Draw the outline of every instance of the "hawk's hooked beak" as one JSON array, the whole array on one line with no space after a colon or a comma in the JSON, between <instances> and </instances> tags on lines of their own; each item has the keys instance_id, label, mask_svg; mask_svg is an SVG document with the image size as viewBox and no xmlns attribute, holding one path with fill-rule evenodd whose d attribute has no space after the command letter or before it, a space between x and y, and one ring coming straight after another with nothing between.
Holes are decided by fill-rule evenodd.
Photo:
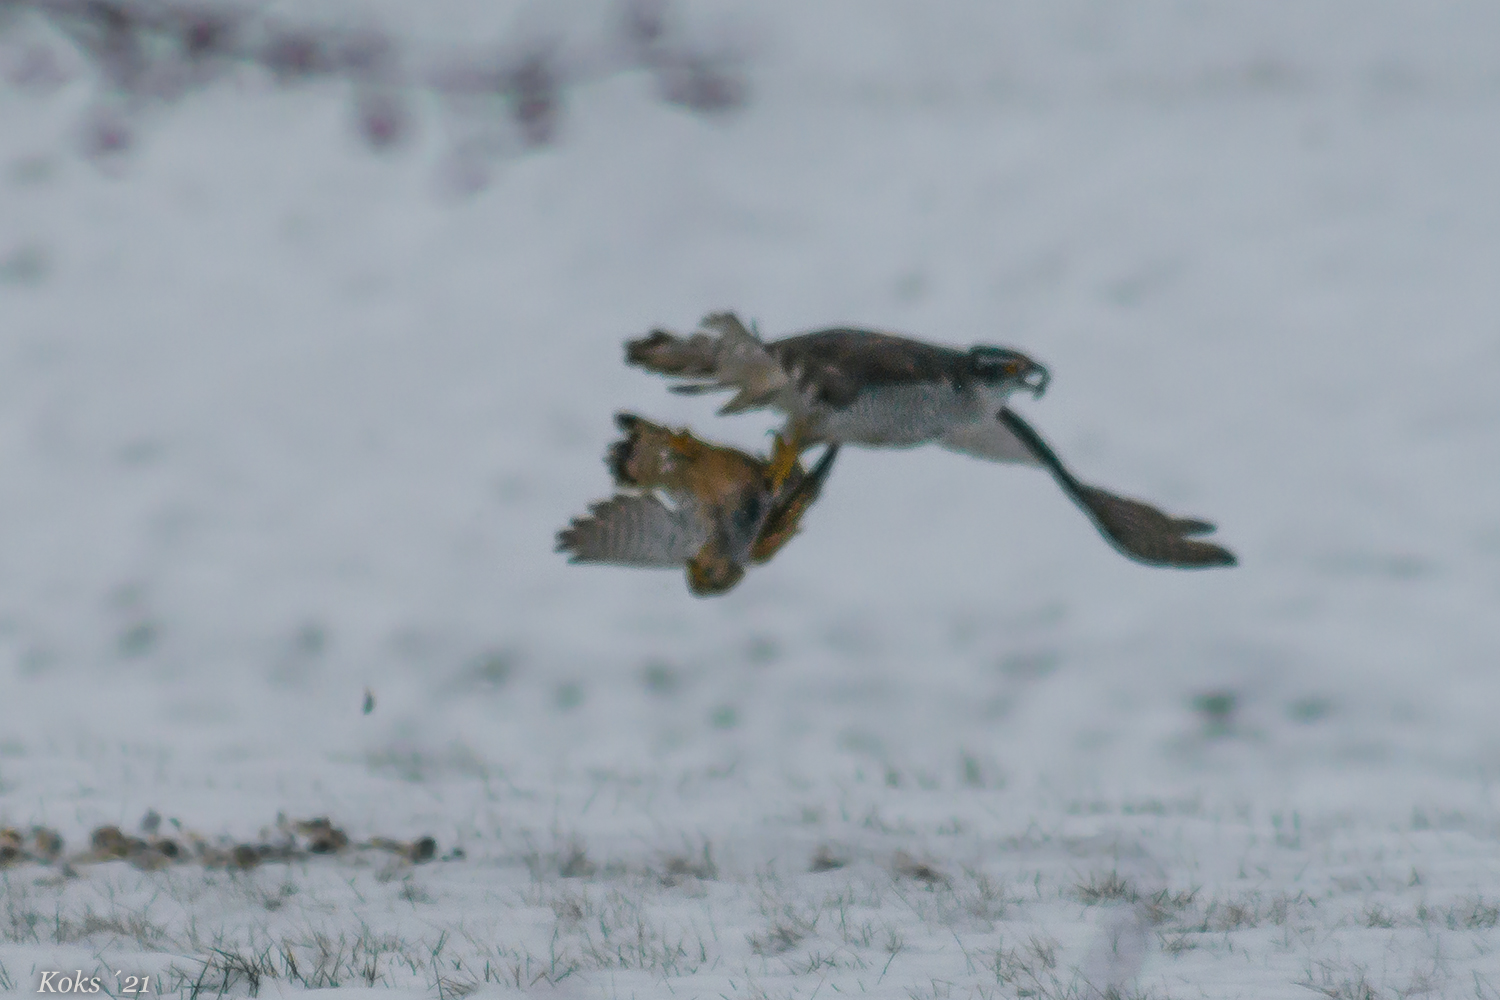
<instances>
[{"instance_id":1,"label":"hawk's hooked beak","mask_svg":"<svg viewBox=\"0 0 1500 1000\"><path fill-rule=\"evenodd\" d=\"M1038 363L1029 361L1024 364L1020 379L1021 385L1032 391L1034 398L1042 397L1050 381L1050 373L1046 367Z\"/></svg>"}]
</instances>

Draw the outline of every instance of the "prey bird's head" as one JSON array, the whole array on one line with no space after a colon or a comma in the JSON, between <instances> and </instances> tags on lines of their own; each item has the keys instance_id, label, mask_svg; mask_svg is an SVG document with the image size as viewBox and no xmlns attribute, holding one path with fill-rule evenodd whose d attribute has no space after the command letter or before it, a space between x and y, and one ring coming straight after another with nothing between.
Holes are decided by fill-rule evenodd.
<instances>
[{"instance_id":1,"label":"prey bird's head","mask_svg":"<svg viewBox=\"0 0 1500 1000\"><path fill-rule=\"evenodd\" d=\"M715 512L716 527L708 542L687 562L687 578L690 592L699 597L721 594L733 588L744 577L746 565L750 562L755 542L769 510L768 497L747 491L728 508Z\"/></svg>"},{"instance_id":2,"label":"prey bird's head","mask_svg":"<svg viewBox=\"0 0 1500 1000\"><path fill-rule=\"evenodd\" d=\"M771 509L771 496L757 485L743 490L736 499L719 512L716 519L720 542L729 558L741 565L749 561L754 545Z\"/></svg>"},{"instance_id":3,"label":"prey bird's head","mask_svg":"<svg viewBox=\"0 0 1500 1000\"><path fill-rule=\"evenodd\" d=\"M976 345L968 351L969 368L974 378L992 388L1009 392L1023 389L1031 391L1036 398L1042 396L1050 380L1050 375L1047 368L1017 351L1007 348L985 345Z\"/></svg>"}]
</instances>

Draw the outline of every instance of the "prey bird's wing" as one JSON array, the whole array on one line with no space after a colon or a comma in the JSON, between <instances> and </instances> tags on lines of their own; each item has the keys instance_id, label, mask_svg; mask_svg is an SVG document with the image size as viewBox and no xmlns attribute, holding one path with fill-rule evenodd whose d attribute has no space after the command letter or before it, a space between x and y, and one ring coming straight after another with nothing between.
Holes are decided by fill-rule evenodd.
<instances>
[{"instance_id":1,"label":"prey bird's wing","mask_svg":"<svg viewBox=\"0 0 1500 1000\"><path fill-rule=\"evenodd\" d=\"M1033 428L1007 407L999 411L998 420L1051 474L1059 485L1090 518L1103 536L1121 553L1131 559L1148 565L1183 568L1201 568L1236 565L1238 559L1228 550L1215 544L1188 537L1214 531L1214 524L1197 519L1172 517L1141 501L1119 496L1079 481Z\"/></svg>"},{"instance_id":2,"label":"prey bird's wing","mask_svg":"<svg viewBox=\"0 0 1500 1000\"><path fill-rule=\"evenodd\" d=\"M558 533L556 551L570 553L570 562L611 564L648 567L680 567L686 564L708 540L708 528L690 507L669 508L656 494L622 494L591 505L588 514L574 519L569 526Z\"/></svg>"},{"instance_id":3,"label":"prey bird's wing","mask_svg":"<svg viewBox=\"0 0 1500 1000\"><path fill-rule=\"evenodd\" d=\"M831 471L839 449L837 444L828 445L813 468L794 482L789 482L784 490L785 495L777 498L752 548L751 557L753 562L764 563L773 557L799 531L800 523L807 510L816 502Z\"/></svg>"}]
</instances>

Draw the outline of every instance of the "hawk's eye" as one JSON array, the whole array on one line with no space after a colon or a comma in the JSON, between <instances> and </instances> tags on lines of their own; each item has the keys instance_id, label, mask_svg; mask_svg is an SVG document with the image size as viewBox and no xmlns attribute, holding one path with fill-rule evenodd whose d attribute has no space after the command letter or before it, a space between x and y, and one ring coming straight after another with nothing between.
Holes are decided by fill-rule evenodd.
<instances>
[{"instance_id":1,"label":"hawk's eye","mask_svg":"<svg viewBox=\"0 0 1500 1000\"><path fill-rule=\"evenodd\" d=\"M971 358L975 372L986 379L1010 378L1020 374L1024 369L1024 362L1014 353L1003 349L981 345L971 349Z\"/></svg>"}]
</instances>

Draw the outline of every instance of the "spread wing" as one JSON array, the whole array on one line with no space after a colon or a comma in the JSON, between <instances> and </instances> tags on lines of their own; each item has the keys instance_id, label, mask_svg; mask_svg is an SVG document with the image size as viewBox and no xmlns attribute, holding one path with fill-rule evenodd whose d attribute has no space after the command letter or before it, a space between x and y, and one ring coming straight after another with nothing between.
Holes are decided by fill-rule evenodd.
<instances>
[{"instance_id":1,"label":"spread wing","mask_svg":"<svg viewBox=\"0 0 1500 1000\"><path fill-rule=\"evenodd\" d=\"M837 443L826 447L814 468L776 499L751 552L752 562L763 563L772 558L798 532L803 516L818 498L824 483L830 474L839 449Z\"/></svg>"},{"instance_id":2,"label":"spread wing","mask_svg":"<svg viewBox=\"0 0 1500 1000\"><path fill-rule=\"evenodd\" d=\"M569 553L573 563L599 563L651 567L680 567L685 565L708 541L708 531L694 511L686 507L671 508L655 495L620 494L592 505L587 515L576 518L557 535L556 551Z\"/></svg>"},{"instance_id":3,"label":"spread wing","mask_svg":"<svg viewBox=\"0 0 1500 1000\"><path fill-rule=\"evenodd\" d=\"M1080 482L1063 464L1056 454L1030 425L1008 408L1002 408L997 419L1016 441L1023 445L1034 461L1046 467L1058 484L1090 518L1103 536L1124 556L1148 565L1184 568L1199 568L1236 565L1237 559L1230 551L1215 544L1190 537L1214 531L1214 524L1197 519L1172 517L1141 501L1119 496L1097 487Z\"/></svg>"}]
</instances>

